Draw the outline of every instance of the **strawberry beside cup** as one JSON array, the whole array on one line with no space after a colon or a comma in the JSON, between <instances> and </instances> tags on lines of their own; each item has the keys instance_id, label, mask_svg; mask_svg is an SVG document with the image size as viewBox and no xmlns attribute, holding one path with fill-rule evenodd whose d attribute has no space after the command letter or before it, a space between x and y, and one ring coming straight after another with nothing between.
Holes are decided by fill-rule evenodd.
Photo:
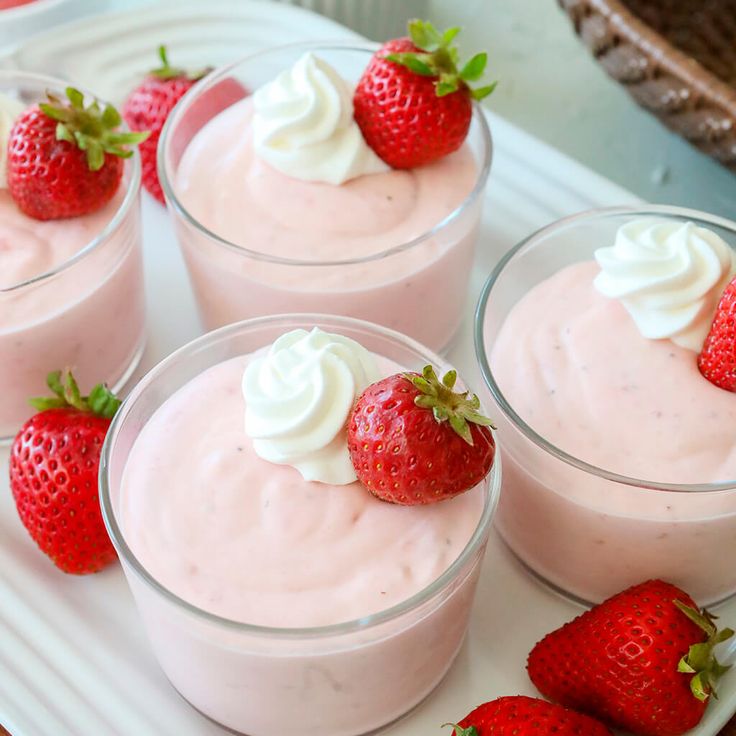
<instances>
[{"instance_id":1,"label":"strawberry beside cup","mask_svg":"<svg viewBox=\"0 0 736 736\"><path fill-rule=\"evenodd\" d=\"M98 501L98 477L101 449L112 418L121 403L102 383L95 386L88 396L82 396L76 381L70 372L57 371L49 374L47 382L53 397L35 399L31 402L38 412L23 425L12 444L9 463L10 487L20 519L32 538L57 567L66 573L84 574L97 572L116 560L116 554L105 528Z\"/></svg>"}]
</instances>

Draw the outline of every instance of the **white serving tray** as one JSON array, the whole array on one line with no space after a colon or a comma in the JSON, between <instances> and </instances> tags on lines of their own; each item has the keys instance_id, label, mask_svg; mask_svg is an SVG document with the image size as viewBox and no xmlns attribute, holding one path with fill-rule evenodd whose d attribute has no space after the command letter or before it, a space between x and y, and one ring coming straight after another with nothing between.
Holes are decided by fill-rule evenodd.
<instances>
[{"instance_id":1,"label":"white serving tray","mask_svg":"<svg viewBox=\"0 0 736 736\"><path fill-rule=\"evenodd\" d=\"M78 578L61 574L36 549L19 522L7 484L7 450L0 450L0 722L15 736L224 736L224 732L196 713L180 699L156 665L120 568L115 566L95 576ZM132 80L149 65L155 45L167 41L182 63L224 62L260 45L307 38L347 36L347 31L324 19L284 6L245 0L218 1L174 4L159 9L86 20L20 48L0 63L79 77L77 81L114 100L125 95L120 81ZM530 578L492 532L468 638L449 675L433 695L412 714L385 732L394 736L427 736L442 733L441 724L464 716L475 705L502 694L536 694L523 669L526 655L537 640L581 611L576 606L560 598ZM480 287L499 256L518 240L556 218L590 207L636 202L635 197L490 113L495 149L476 266L473 273L462 332L449 356L471 384L480 385L472 343L472 313ZM200 333L186 274L164 209L147 197L143 199L149 340L141 371ZM715 736L736 709L736 674L728 674L722 682L720 700L709 707L705 720L691 736ZM724 622L736 623L735 602L720 607Z\"/></svg>"}]
</instances>

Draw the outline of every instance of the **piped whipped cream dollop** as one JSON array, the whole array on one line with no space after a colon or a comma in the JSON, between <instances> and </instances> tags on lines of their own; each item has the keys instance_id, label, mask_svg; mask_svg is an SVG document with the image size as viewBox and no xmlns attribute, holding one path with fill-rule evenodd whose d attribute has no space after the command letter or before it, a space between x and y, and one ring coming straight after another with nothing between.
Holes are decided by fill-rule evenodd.
<instances>
[{"instance_id":1,"label":"piped whipped cream dollop","mask_svg":"<svg viewBox=\"0 0 736 736\"><path fill-rule=\"evenodd\" d=\"M0 93L0 189L7 189L7 151L9 136L16 119L25 108L21 102L5 94Z\"/></svg>"},{"instance_id":2,"label":"piped whipped cream dollop","mask_svg":"<svg viewBox=\"0 0 736 736\"><path fill-rule=\"evenodd\" d=\"M345 80L326 62L310 53L306 53L293 66L256 91L253 98L254 104L253 129L255 153L263 160L286 175L303 180L323 182L338 185L362 175L387 171L389 167L368 147L353 116L353 91Z\"/></svg>"},{"instance_id":3,"label":"piped whipped cream dollop","mask_svg":"<svg viewBox=\"0 0 736 736\"><path fill-rule=\"evenodd\" d=\"M381 378L374 356L354 340L315 328L310 332L300 329L286 333L275 341L268 351L250 361L243 375L242 390L246 402L245 429L258 456L272 463L292 465L307 480L342 485L352 483L356 478L347 447L347 420L356 398L366 387Z\"/></svg>"},{"instance_id":4,"label":"piped whipped cream dollop","mask_svg":"<svg viewBox=\"0 0 736 736\"><path fill-rule=\"evenodd\" d=\"M642 336L652 339L667 338L679 346L699 352L707 335L719 300L725 287L736 272L736 259L731 248L714 232L690 222L685 223L647 218L629 222L618 230L614 245L596 250L595 258L602 269L593 282L598 291L607 297L619 299L634 320Z\"/></svg>"}]
</instances>

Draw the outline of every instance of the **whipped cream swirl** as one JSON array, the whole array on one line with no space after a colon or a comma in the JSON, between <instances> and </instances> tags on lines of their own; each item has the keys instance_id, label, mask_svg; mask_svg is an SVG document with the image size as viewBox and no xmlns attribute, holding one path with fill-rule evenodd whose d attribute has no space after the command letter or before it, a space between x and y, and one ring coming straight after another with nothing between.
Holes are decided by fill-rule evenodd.
<instances>
[{"instance_id":1,"label":"whipped cream swirl","mask_svg":"<svg viewBox=\"0 0 736 736\"><path fill-rule=\"evenodd\" d=\"M310 53L305 53L292 68L281 73L273 81L258 89L254 95L253 135L256 154L274 168L294 178L338 185L361 175L386 171L390 168L367 145L353 116L352 90L348 84L329 64Z\"/></svg>"},{"instance_id":2,"label":"whipped cream swirl","mask_svg":"<svg viewBox=\"0 0 736 736\"><path fill-rule=\"evenodd\" d=\"M12 128L16 119L25 108L23 104L17 100L5 94L0 93L0 189L7 189L7 152L8 142Z\"/></svg>"},{"instance_id":3,"label":"whipped cream swirl","mask_svg":"<svg viewBox=\"0 0 736 736\"><path fill-rule=\"evenodd\" d=\"M242 389L246 404L245 428L258 455L269 462L290 465L296 468L306 480L342 485L356 481L356 476L348 453L346 423L357 396L370 384L379 379L380 375L373 355L354 340L315 328L310 332L300 329L289 332L277 339L266 353L256 357L248 364L243 376Z\"/></svg>"},{"instance_id":4,"label":"whipped cream swirl","mask_svg":"<svg viewBox=\"0 0 736 736\"><path fill-rule=\"evenodd\" d=\"M711 324L721 294L736 272L736 259L731 249L716 233L689 222L685 223L649 218L630 222L618 229L614 246L599 249L594 253L601 270L593 284L606 297L619 299L632 317L643 337L653 339L668 338L678 345L694 351L700 351Z\"/></svg>"}]
</instances>

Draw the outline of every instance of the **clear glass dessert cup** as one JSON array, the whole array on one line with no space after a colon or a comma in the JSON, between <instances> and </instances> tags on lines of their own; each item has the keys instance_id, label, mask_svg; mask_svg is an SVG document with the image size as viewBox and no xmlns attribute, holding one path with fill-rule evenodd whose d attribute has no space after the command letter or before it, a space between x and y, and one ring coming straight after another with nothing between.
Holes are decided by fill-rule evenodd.
<instances>
[{"instance_id":1,"label":"clear glass dessert cup","mask_svg":"<svg viewBox=\"0 0 736 736\"><path fill-rule=\"evenodd\" d=\"M475 104L467 141L478 169L473 189L459 206L430 229L407 242L397 242L381 252L365 257L333 261L284 258L259 252L260 243L249 241L247 231L238 242L230 242L207 228L190 213L178 198L176 180L181 159L192 138L211 118L246 95L244 90L255 91L311 50L333 66L349 81L356 83L377 46L367 44L337 42L296 44L258 52L209 75L181 100L167 121L159 145L159 175L205 327L212 329L240 319L286 312L312 312L340 314L379 323L408 335L437 351L446 348L461 323L482 209L483 195L491 164L492 146L489 128L481 108Z\"/></svg>"},{"instance_id":2,"label":"clear glass dessert cup","mask_svg":"<svg viewBox=\"0 0 736 736\"><path fill-rule=\"evenodd\" d=\"M366 348L408 368L419 369L429 361L442 370L448 367L442 359L400 334L372 324L348 318L317 315L283 315L249 320L216 330L183 347L153 369L133 390L114 419L103 449L100 473L101 510L160 665L177 691L197 710L221 725L250 736L349 736L368 733L398 719L423 700L445 676L463 641L500 486L500 467L497 463L484 484L484 505L477 527L459 557L438 579L410 598L389 609L348 622L313 628L271 628L225 619L190 604L155 580L130 550L118 518L122 474L134 442L150 417L174 392L210 366L268 345L287 330L317 326L357 340Z\"/></svg>"},{"instance_id":3,"label":"clear glass dessert cup","mask_svg":"<svg viewBox=\"0 0 736 736\"><path fill-rule=\"evenodd\" d=\"M121 186L125 191L119 207L105 227L75 254L63 262L26 280L0 287L0 384L4 388L0 405L0 442L9 441L32 412L27 398L46 394L46 374L55 369L72 368L82 388L86 390L102 380L117 390L127 381L140 359L145 337L144 291L139 193L141 177L140 163L137 153L127 163ZM62 95L67 83L49 77L16 71L0 71L0 91L30 105L45 98L48 90ZM4 239L11 248L12 232L4 233L0 222L0 270L3 262ZM40 223L28 217L41 228L74 226L73 220L59 220L52 223Z\"/></svg>"},{"instance_id":4,"label":"clear glass dessert cup","mask_svg":"<svg viewBox=\"0 0 736 736\"><path fill-rule=\"evenodd\" d=\"M594 210L557 221L520 242L500 261L483 288L476 313L475 332L476 354L487 386L497 409L493 414L501 444L504 470L504 487L495 523L508 546L529 570L558 591L587 603L596 603L625 588L651 578L661 578L681 586L702 605L713 605L736 593L736 480L696 485L663 483L624 476L595 466L558 448L550 438L541 436L521 418L497 382L490 359L493 344L510 310L531 288L569 264L592 260L596 248L613 243L618 228L629 220L649 216L684 223L689 221L714 231L736 250L736 225L728 220L683 208L648 206Z\"/></svg>"}]
</instances>

